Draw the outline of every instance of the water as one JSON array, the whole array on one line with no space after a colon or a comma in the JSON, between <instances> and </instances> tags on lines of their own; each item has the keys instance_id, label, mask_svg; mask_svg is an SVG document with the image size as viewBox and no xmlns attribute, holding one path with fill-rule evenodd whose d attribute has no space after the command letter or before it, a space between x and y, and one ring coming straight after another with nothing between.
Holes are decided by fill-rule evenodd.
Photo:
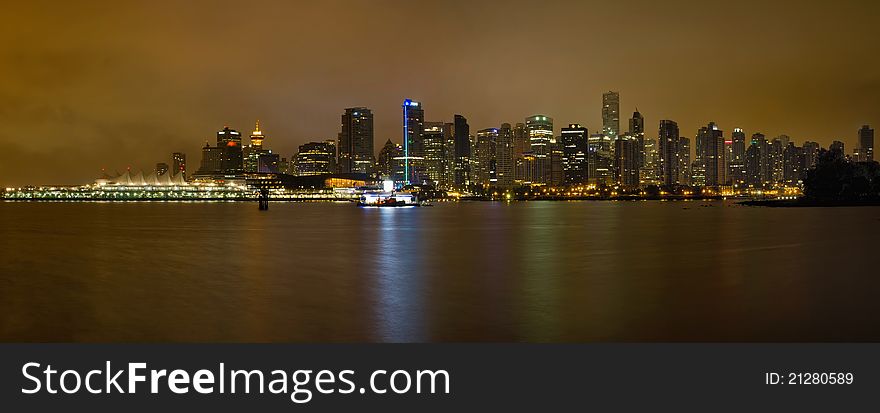
<instances>
[{"instance_id":1,"label":"water","mask_svg":"<svg viewBox=\"0 0 880 413\"><path fill-rule=\"evenodd\" d=\"M880 282L876 262L880 208L756 208L721 202L586 202L458 203L411 209L359 209L350 204L313 203L273 204L268 212L259 212L255 203L0 203L0 341L221 341L225 342L450 341L590 342L594 341L880 341Z\"/></svg>"}]
</instances>

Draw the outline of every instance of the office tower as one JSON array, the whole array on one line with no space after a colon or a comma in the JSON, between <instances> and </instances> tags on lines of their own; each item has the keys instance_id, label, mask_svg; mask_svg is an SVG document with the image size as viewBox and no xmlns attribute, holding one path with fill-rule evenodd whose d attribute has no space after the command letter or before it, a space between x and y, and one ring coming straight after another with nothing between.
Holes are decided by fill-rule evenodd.
<instances>
[{"instance_id":1,"label":"office tower","mask_svg":"<svg viewBox=\"0 0 880 413\"><path fill-rule=\"evenodd\" d=\"M255 124L255 128L250 137L250 144L243 148L244 164L245 172L254 173L260 170L259 164L260 157L272 153L265 149L263 145L265 137L260 128L259 120L257 120Z\"/></svg>"},{"instance_id":2,"label":"office tower","mask_svg":"<svg viewBox=\"0 0 880 413\"><path fill-rule=\"evenodd\" d=\"M804 172L809 169L815 166L818 160L818 153L819 155L820 145L816 142L810 141L806 141L803 143L804 161Z\"/></svg>"},{"instance_id":3,"label":"office tower","mask_svg":"<svg viewBox=\"0 0 880 413\"><path fill-rule=\"evenodd\" d=\"M186 154L179 152L174 152L172 155L172 161L173 175L182 174L183 177L186 177Z\"/></svg>"},{"instance_id":4,"label":"office tower","mask_svg":"<svg viewBox=\"0 0 880 413\"><path fill-rule=\"evenodd\" d=\"M513 130L514 148L514 156L518 157L527 152L531 152L531 147L529 135L528 131L524 123L516 123L516 124Z\"/></svg>"},{"instance_id":5,"label":"office tower","mask_svg":"<svg viewBox=\"0 0 880 413\"><path fill-rule=\"evenodd\" d=\"M167 163L161 162L156 164L155 171L156 176L160 176L165 174L169 172L169 167Z\"/></svg>"},{"instance_id":6,"label":"office tower","mask_svg":"<svg viewBox=\"0 0 880 413\"><path fill-rule=\"evenodd\" d=\"M553 128L553 118L543 115L535 115L526 119L526 125L529 135L531 151L535 158L535 170L533 183L538 183L547 184L551 183L551 143L554 139Z\"/></svg>"},{"instance_id":7,"label":"office tower","mask_svg":"<svg viewBox=\"0 0 880 413\"><path fill-rule=\"evenodd\" d=\"M628 133L619 137L614 142L615 148L614 152L615 162L616 183L623 187L633 188L639 186L639 169L638 164L639 154L637 137Z\"/></svg>"},{"instance_id":8,"label":"office tower","mask_svg":"<svg viewBox=\"0 0 880 413\"><path fill-rule=\"evenodd\" d=\"M456 157L455 150L454 123L447 122L443 124L443 164L442 168L443 172L441 181L439 184L440 187L447 190L454 189Z\"/></svg>"},{"instance_id":9,"label":"office tower","mask_svg":"<svg viewBox=\"0 0 880 413\"><path fill-rule=\"evenodd\" d=\"M745 175L746 177L745 166L746 136L744 132L741 128L735 128L731 136L730 145L730 158L728 162L728 169L729 181L737 186L745 183Z\"/></svg>"},{"instance_id":10,"label":"office tower","mask_svg":"<svg viewBox=\"0 0 880 413\"><path fill-rule=\"evenodd\" d=\"M217 146L224 149L221 169L223 173L228 175L239 174L243 172L243 154L241 133L228 127L223 127L225 128L217 133Z\"/></svg>"},{"instance_id":11,"label":"office tower","mask_svg":"<svg viewBox=\"0 0 880 413\"><path fill-rule=\"evenodd\" d=\"M637 165L640 169L644 166L646 161L645 146L644 139L645 141L645 136L644 119L640 112L635 111L629 121L629 135L635 137L638 155Z\"/></svg>"},{"instance_id":12,"label":"office tower","mask_svg":"<svg viewBox=\"0 0 880 413\"><path fill-rule=\"evenodd\" d=\"M587 158L588 148L588 129L578 124L569 124L567 128L562 128L561 133L561 142L563 150L562 162L563 172L563 180L565 185L581 185L586 183L588 178Z\"/></svg>"},{"instance_id":13,"label":"office tower","mask_svg":"<svg viewBox=\"0 0 880 413\"><path fill-rule=\"evenodd\" d=\"M705 173L705 185L712 187L726 184L727 180L726 149L723 133L714 122L710 122L708 125L699 129L696 140L696 153L697 161L702 167Z\"/></svg>"},{"instance_id":14,"label":"office tower","mask_svg":"<svg viewBox=\"0 0 880 413\"><path fill-rule=\"evenodd\" d=\"M862 159L860 160L868 162L874 161L874 130L868 125L863 125L859 131L859 145L858 145Z\"/></svg>"},{"instance_id":15,"label":"office tower","mask_svg":"<svg viewBox=\"0 0 880 413\"><path fill-rule=\"evenodd\" d=\"M783 181L785 185L791 186L798 185L803 178L805 158L804 148L795 146L792 142L789 142L783 150Z\"/></svg>"},{"instance_id":16,"label":"office tower","mask_svg":"<svg viewBox=\"0 0 880 413\"><path fill-rule=\"evenodd\" d=\"M497 128L488 128L477 131L473 155L473 167L472 171L473 183L479 185L486 187L492 183L493 179L498 179L495 175L495 149L499 132Z\"/></svg>"},{"instance_id":17,"label":"office tower","mask_svg":"<svg viewBox=\"0 0 880 413\"><path fill-rule=\"evenodd\" d=\"M373 114L370 109L363 107L346 108L341 117L341 131L338 136L337 145L338 155L337 168L340 173L358 173L371 175L375 174Z\"/></svg>"},{"instance_id":18,"label":"office tower","mask_svg":"<svg viewBox=\"0 0 880 413\"><path fill-rule=\"evenodd\" d=\"M403 170L404 169L403 162L404 157L402 145L393 143L389 138L380 151L377 163L378 174L381 180L389 179L398 183L402 183L405 176Z\"/></svg>"},{"instance_id":19,"label":"office tower","mask_svg":"<svg viewBox=\"0 0 880 413\"><path fill-rule=\"evenodd\" d=\"M759 133L752 134L750 145L746 150L745 168L746 172L746 183L758 189L771 184L772 180L772 169L770 155L770 145L763 134Z\"/></svg>"},{"instance_id":20,"label":"office tower","mask_svg":"<svg viewBox=\"0 0 880 413\"><path fill-rule=\"evenodd\" d=\"M336 149L331 140L323 142L310 142L299 146L299 150L294 160L295 168L295 175L301 176L325 175L334 173L334 167L336 163ZM268 169L268 164L263 166Z\"/></svg>"},{"instance_id":21,"label":"office tower","mask_svg":"<svg viewBox=\"0 0 880 413\"><path fill-rule=\"evenodd\" d=\"M660 168L661 182L665 185L675 185L679 184L680 178L679 147L679 129L677 123L671 120L661 120L658 134L658 138L660 157Z\"/></svg>"},{"instance_id":22,"label":"office tower","mask_svg":"<svg viewBox=\"0 0 880 413\"><path fill-rule=\"evenodd\" d=\"M616 139L620 133L619 116L619 93L611 91L602 94L602 116L603 128L602 133L609 137L612 142Z\"/></svg>"},{"instance_id":23,"label":"office tower","mask_svg":"<svg viewBox=\"0 0 880 413\"><path fill-rule=\"evenodd\" d=\"M513 186L514 182L514 148L513 131L509 123L503 123L499 129L497 141L495 149L495 170L497 179L496 184L499 188L509 188Z\"/></svg>"},{"instance_id":24,"label":"office tower","mask_svg":"<svg viewBox=\"0 0 880 413\"><path fill-rule=\"evenodd\" d=\"M425 171L429 181L435 185L439 185L444 179L444 160L445 136L444 129L446 124L442 122L424 122L422 143L424 155L424 159Z\"/></svg>"},{"instance_id":25,"label":"office tower","mask_svg":"<svg viewBox=\"0 0 880 413\"><path fill-rule=\"evenodd\" d=\"M588 140L587 163L587 178L589 183L610 185L615 182L614 171L613 140L607 135L603 133L594 133L589 136Z\"/></svg>"},{"instance_id":26,"label":"office tower","mask_svg":"<svg viewBox=\"0 0 880 413\"><path fill-rule=\"evenodd\" d=\"M689 138L683 136L679 138L678 154L679 164L679 183L683 185L696 185L701 186L705 185L705 171L701 164L697 165L692 164L691 159L691 142Z\"/></svg>"},{"instance_id":27,"label":"office tower","mask_svg":"<svg viewBox=\"0 0 880 413\"><path fill-rule=\"evenodd\" d=\"M470 174L471 170L471 145L470 141L469 126L465 117L456 113L454 117L453 127L454 149L455 154L454 175L454 188L459 189L464 188L471 184L471 178Z\"/></svg>"},{"instance_id":28,"label":"office tower","mask_svg":"<svg viewBox=\"0 0 880 413\"><path fill-rule=\"evenodd\" d=\"M516 165L516 173L515 171L516 180L522 185L531 185L535 183L536 163L536 158L533 152L529 151L522 154L522 156L518 158Z\"/></svg>"},{"instance_id":29,"label":"office tower","mask_svg":"<svg viewBox=\"0 0 880 413\"><path fill-rule=\"evenodd\" d=\"M659 158L659 153L657 140L653 139L644 139L644 147L645 161L644 166L640 168L640 185L644 187L650 185L656 185L660 184L659 173L659 167L660 163Z\"/></svg>"},{"instance_id":30,"label":"office tower","mask_svg":"<svg viewBox=\"0 0 880 413\"><path fill-rule=\"evenodd\" d=\"M563 158L563 147L561 143L561 137L555 137L550 144L550 184L555 187L563 186L564 181Z\"/></svg>"},{"instance_id":31,"label":"office tower","mask_svg":"<svg viewBox=\"0 0 880 413\"><path fill-rule=\"evenodd\" d=\"M422 105L418 102L406 99L402 106L403 110L404 150L404 171L406 184L421 184L426 178L423 162L424 158L422 142L422 138L424 123L424 111Z\"/></svg>"},{"instance_id":32,"label":"office tower","mask_svg":"<svg viewBox=\"0 0 880 413\"><path fill-rule=\"evenodd\" d=\"M770 182L775 184L783 181L784 171L784 166L783 151L785 146L784 139L776 138L770 144L769 160L770 176Z\"/></svg>"}]
</instances>

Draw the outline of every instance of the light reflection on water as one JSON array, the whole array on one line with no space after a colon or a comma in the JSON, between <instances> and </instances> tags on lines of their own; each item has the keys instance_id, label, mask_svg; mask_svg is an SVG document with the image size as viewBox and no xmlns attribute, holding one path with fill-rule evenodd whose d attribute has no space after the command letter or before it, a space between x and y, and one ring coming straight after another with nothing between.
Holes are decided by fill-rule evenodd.
<instances>
[{"instance_id":1,"label":"light reflection on water","mask_svg":"<svg viewBox=\"0 0 880 413\"><path fill-rule=\"evenodd\" d=\"M439 204L433 208L363 209L345 204L273 204L267 213L248 203L0 203L0 341L407 341L880 341L880 277L876 277L878 208L748 208L725 202L523 202Z\"/></svg>"}]
</instances>

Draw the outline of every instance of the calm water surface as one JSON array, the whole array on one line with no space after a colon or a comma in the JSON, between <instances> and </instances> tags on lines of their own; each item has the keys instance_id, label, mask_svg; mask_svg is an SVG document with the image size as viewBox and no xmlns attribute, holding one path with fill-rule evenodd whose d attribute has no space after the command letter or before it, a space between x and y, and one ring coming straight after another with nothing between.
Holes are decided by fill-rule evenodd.
<instances>
[{"instance_id":1,"label":"calm water surface","mask_svg":"<svg viewBox=\"0 0 880 413\"><path fill-rule=\"evenodd\" d=\"M248 203L0 203L0 341L245 341L249 342L408 341L880 341L880 273L877 266L880 208L754 208L726 202L549 202L440 204L430 209L359 209L350 204L313 203L273 204L267 213Z\"/></svg>"}]
</instances>

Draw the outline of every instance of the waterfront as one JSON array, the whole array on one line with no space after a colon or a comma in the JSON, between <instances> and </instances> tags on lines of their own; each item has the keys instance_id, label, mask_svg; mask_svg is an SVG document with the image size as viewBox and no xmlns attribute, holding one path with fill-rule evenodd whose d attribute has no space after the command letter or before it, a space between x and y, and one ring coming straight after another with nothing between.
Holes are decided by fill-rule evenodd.
<instances>
[{"instance_id":1,"label":"waterfront","mask_svg":"<svg viewBox=\"0 0 880 413\"><path fill-rule=\"evenodd\" d=\"M876 275L877 235L880 231L880 208L755 208L722 201L587 202L441 203L432 208L398 209L359 209L348 203L273 203L268 212L258 211L254 203L218 202L51 203L0 202L0 341L244 341L249 342L426 341L880 341L880 280Z\"/></svg>"}]
</instances>

